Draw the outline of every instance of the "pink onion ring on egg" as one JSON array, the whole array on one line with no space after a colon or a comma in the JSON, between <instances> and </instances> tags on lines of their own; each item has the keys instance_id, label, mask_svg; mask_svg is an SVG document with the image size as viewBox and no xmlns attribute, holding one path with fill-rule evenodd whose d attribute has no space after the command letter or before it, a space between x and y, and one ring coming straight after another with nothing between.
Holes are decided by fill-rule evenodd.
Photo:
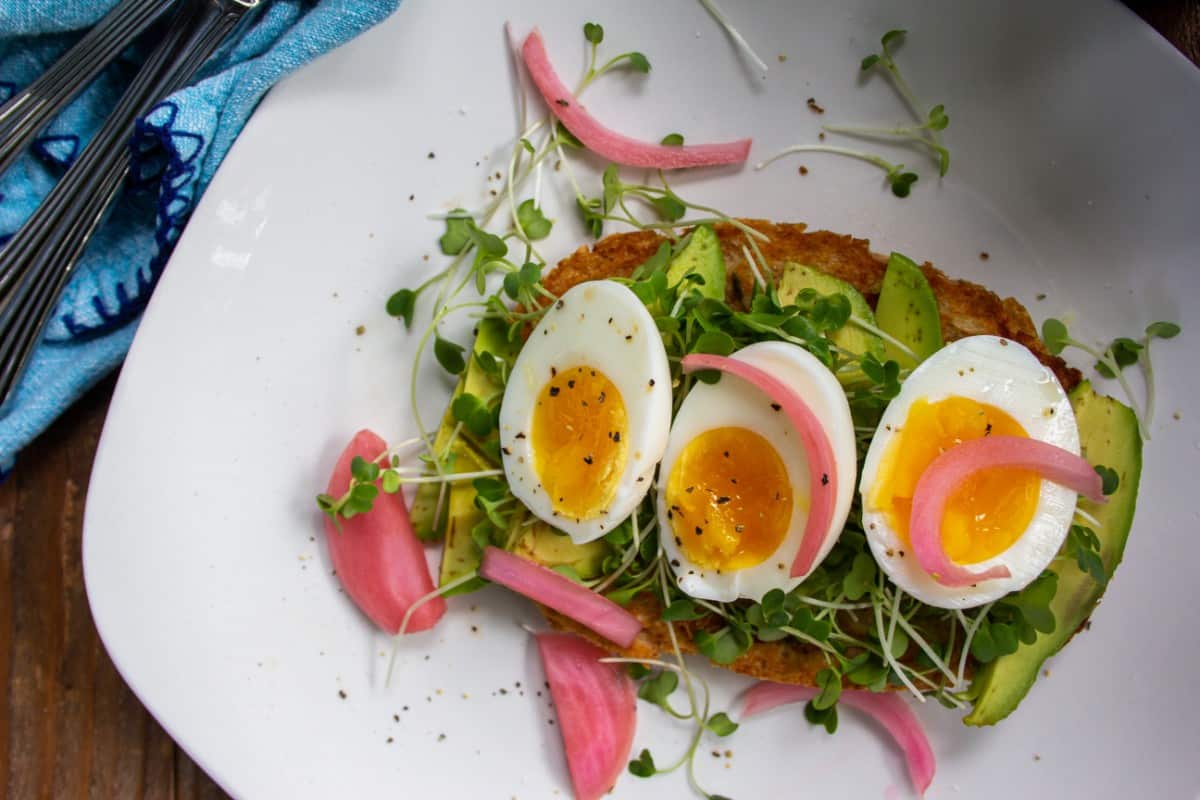
<instances>
[{"instance_id":1,"label":"pink onion ring on egg","mask_svg":"<svg viewBox=\"0 0 1200 800\"><path fill-rule=\"evenodd\" d=\"M1005 565L996 565L985 570L973 571L957 564L946 554L941 537L941 522L944 516L946 503L963 481L983 470L1004 467L1013 467L1035 471L1045 478L1098 502L1104 502L1101 478L1085 458L1058 447L1035 439L1011 436L989 436L957 444L934 459L922 474L915 487L910 522L910 541L919 565L940 584L950 587L964 587L989 579L1009 577L1011 573Z\"/></svg>"},{"instance_id":2,"label":"pink onion ring on egg","mask_svg":"<svg viewBox=\"0 0 1200 800\"><path fill-rule=\"evenodd\" d=\"M839 704L864 712L881 724L902 750L912 782L919 795L923 795L932 782L936 767L935 756L920 722L905 701L895 693L877 693L865 690L843 689L838 700ZM760 681L748 690L743 699L742 718L748 718L785 704L810 701L819 691L811 687Z\"/></svg>"},{"instance_id":3,"label":"pink onion ring on egg","mask_svg":"<svg viewBox=\"0 0 1200 800\"><path fill-rule=\"evenodd\" d=\"M639 620L618 604L557 572L490 545L484 550L479 575L563 614L622 647L630 647L643 626Z\"/></svg>"},{"instance_id":4,"label":"pink onion ring on egg","mask_svg":"<svg viewBox=\"0 0 1200 800\"><path fill-rule=\"evenodd\" d=\"M788 386L764 370L736 358L694 353L683 358L682 366L685 373L708 369L724 372L746 381L782 407L800 438L807 458L810 477L810 507L800 545L790 571L790 577L802 577L810 572L832 521L837 492L837 472L831 444L820 420L799 395Z\"/></svg>"},{"instance_id":5,"label":"pink onion ring on egg","mask_svg":"<svg viewBox=\"0 0 1200 800\"><path fill-rule=\"evenodd\" d=\"M677 146L669 146L638 140L616 132L600 123L582 106L557 75L548 57L540 31L535 28L527 37L522 47L522 55L530 76L553 115L591 151L615 163L638 167L672 169L744 163L748 157L752 141L748 138L726 143Z\"/></svg>"},{"instance_id":6,"label":"pink onion ring on egg","mask_svg":"<svg viewBox=\"0 0 1200 800\"><path fill-rule=\"evenodd\" d=\"M542 633L536 635L537 645L555 708L576 800L597 800L610 791L624 770L631 749L636 728L636 691L633 683L621 665L598 661L609 654L572 633Z\"/></svg>"}]
</instances>

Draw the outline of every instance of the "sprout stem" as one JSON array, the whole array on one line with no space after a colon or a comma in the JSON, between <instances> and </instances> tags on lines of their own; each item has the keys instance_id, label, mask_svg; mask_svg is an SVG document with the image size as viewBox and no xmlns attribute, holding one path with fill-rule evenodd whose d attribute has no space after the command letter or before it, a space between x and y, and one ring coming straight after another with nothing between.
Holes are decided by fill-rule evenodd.
<instances>
[{"instance_id":1,"label":"sprout stem","mask_svg":"<svg viewBox=\"0 0 1200 800\"><path fill-rule=\"evenodd\" d=\"M400 643L416 610L432 599L443 595L457 588L478 577L476 571L473 570L441 586L417 599L406 612L397 633L393 638L393 647L384 686L389 686L397 657Z\"/></svg>"},{"instance_id":2,"label":"sprout stem","mask_svg":"<svg viewBox=\"0 0 1200 800\"><path fill-rule=\"evenodd\" d=\"M768 67L764 60L758 55L743 36L729 21L713 0L700 0L701 3L714 19L725 31L746 56L751 60L761 73L765 76L768 71Z\"/></svg>"},{"instance_id":3,"label":"sprout stem","mask_svg":"<svg viewBox=\"0 0 1200 800\"><path fill-rule=\"evenodd\" d=\"M897 167L881 157L864 152L837 146L819 145L795 145L784 148L764 161L755 165L755 170L761 170L772 163L788 155L803 152L822 152L847 156L868 162L890 173Z\"/></svg>"}]
</instances>

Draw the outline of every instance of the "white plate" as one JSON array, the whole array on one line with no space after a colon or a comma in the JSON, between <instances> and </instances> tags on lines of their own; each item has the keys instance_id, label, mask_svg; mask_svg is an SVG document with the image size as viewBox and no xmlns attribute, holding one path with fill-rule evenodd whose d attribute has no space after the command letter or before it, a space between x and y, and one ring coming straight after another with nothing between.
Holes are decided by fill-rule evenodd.
<instances>
[{"instance_id":1,"label":"white plate","mask_svg":"<svg viewBox=\"0 0 1200 800\"><path fill-rule=\"evenodd\" d=\"M338 451L356 428L368 426L393 439L410 433L407 364L414 342L382 310L385 297L440 264L429 210L482 203L514 123L502 21L542 26L555 64L572 76L584 60L580 24L594 16L607 27L606 52L640 48L655 65L650 76L615 76L588 97L591 108L621 130L655 139L677 129L694 142L754 134L756 160L789 142L814 140L820 121L905 120L895 95L878 76L860 85L857 63L890 27L913 31L898 58L926 103L946 102L954 167L940 184L923 155L898 150L923 176L907 201L891 197L870 165L825 155L795 159L763 172L723 170L679 178L680 192L741 215L797 220L863 236L1023 299L1037 316L1074 315L1080 332L1096 338L1132 332L1156 318L1182 321L1185 335L1158 348L1160 411L1147 452L1139 516L1122 569L1090 632L1077 639L1013 717L994 730L968 730L939 706L920 708L941 763L930 797L1011 797L1048 795L1184 797L1200 789L1200 700L1192 688L1200 651L1193 588L1200 557L1194 482L1200 456L1193 349L1200 333L1196 189L1200 184L1200 73L1115 2L923 3L900 11L887 2L724 4L772 67L765 82L754 75L696 2L590 4L413 2L385 25L278 87L249 125L198 209L148 310L120 381L96 462L86 517L84 564L94 619L119 670L150 710L204 769L236 796L349 797L394 793L452 797L547 797L570 792L535 656L518 622L537 623L527 606L494 590L456 601L437 631L405 642L394 686L382 685L388 642L365 623L332 579L313 502ZM809 729L795 708L745 727L721 746L735 757L701 757L700 778L711 791L740 798L782 795L897 796L910 792L901 760L873 727L846 719L835 738ZM684 730L643 707L636 744L668 762L685 744ZM623 776L620 797L687 796L678 774L649 781ZM563 205L548 253L561 257L584 237ZM433 367L423 379L422 408L434 416L451 385ZM743 680L714 675L722 708ZM811 95L828 110L821 118L804 107Z\"/></svg>"}]
</instances>

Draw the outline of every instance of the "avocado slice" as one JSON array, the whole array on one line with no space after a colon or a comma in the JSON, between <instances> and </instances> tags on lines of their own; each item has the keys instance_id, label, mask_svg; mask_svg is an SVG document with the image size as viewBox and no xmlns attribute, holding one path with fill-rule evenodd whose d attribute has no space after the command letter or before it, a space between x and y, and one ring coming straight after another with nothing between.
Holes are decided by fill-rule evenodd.
<instances>
[{"instance_id":1,"label":"avocado slice","mask_svg":"<svg viewBox=\"0 0 1200 800\"><path fill-rule=\"evenodd\" d=\"M1118 471L1119 487L1104 505L1080 499L1080 507L1095 517L1102 525L1094 530L1101 542L1101 559L1110 578L1121 561L1134 515L1142 462L1142 441L1134 413L1119 401L1095 393L1089 383L1083 382L1070 395L1078 424L1083 455L1093 464L1102 464ZM1074 562L1059 560L1050 567L1058 576L1057 590L1051 606L1056 622L1054 633L1041 635L1030 645L1021 644L1017 651L984 665L970 685L975 707L963 720L974 727L995 724L1013 712L1034 683L1044 662L1061 649L1087 620L1097 605L1105 588L1079 569Z\"/></svg>"},{"instance_id":2,"label":"avocado slice","mask_svg":"<svg viewBox=\"0 0 1200 800\"><path fill-rule=\"evenodd\" d=\"M471 535L471 530L485 518L485 513L475 505L476 491L471 482L462 481L450 484L445 505L445 539L439 573L439 585L443 585L479 568L480 552ZM456 471L473 471L493 467L468 446L460 452L455 464ZM472 580L458 590L463 592L478 588Z\"/></svg>"},{"instance_id":3,"label":"avocado slice","mask_svg":"<svg viewBox=\"0 0 1200 800\"><path fill-rule=\"evenodd\" d=\"M446 517L446 510L444 504L439 515L437 507L437 503L441 488L437 483L426 483L418 485L409 513L415 533L422 541L434 541L442 538ZM455 427L455 422L448 406L434 440L434 451L439 453L444 452ZM459 381L451 397L451 402L463 393L466 379L465 374ZM458 450L457 444L451 451ZM435 519L437 513L439 518Z\"/></svg>"},{"instance_id":4,"label":"avocado slice","mask_svg":"<svg viewBox=\"0 0 1200 800\"><path fill-rule=\"evenodd\" d=\"M473 354L450 399L434 439L434 452L444 452L449 444L457 423L450 409L455 399L465 392L475 395L486 405L491 405L502 392L504 388L481 368L474 355L488 351L497 359L512 361L520 344L508 341L506 326L498 319L485 319L480 321L472 350ZM427 541L440 539L446 531L447 507L444 503L439 519L434 519L441 487L437 484L422 484L417 491L409 514L417 536ZM465 430L460 431L449 452L456 458L454 472L474 471L499 466L498 462L485 454L495 451L495 432L481 441ZM471 450L472 463L483 465L468 467L459 466L457 462L465 450Z\"/></svg>"},{"instance_id":5,"label":"avocado slice","mask_svg":"<svg viewBox=\"0 0 1200 800\"><path fill-rule=\"evenodd\" d=\"M485 515L475 504L476 492L472 483L464 481L450 484L439 521L432 519L441 487L437 484L423 484L413 505L412 515L415 527L422 538L445 536L438 585L444 585L477 569L479 565L479 548L471 536L472 529L483 520ZM537 523L528 527L513 549L524 556L547 566L571 566L581 577L590 578L598 574L610 548L602 541L577 546L565 535L542 523ZM467 432L461 430L449 448L454 457L452 472L473 472L500 466L499 458L489 455L495 449L487 447L497 439L494 432L483 441L476 440ZM480 322L473 353L490 352L497 358L512 361L520 344L508 341L506 328L500 320L485 319ZM504 389L472 358L451 400L464 392L474 394L487 405L491 405ZM448 406L435 441L435 448L445 449L457 424ZM453 593L472 591L483 584L471 580Z\"/></svg>"},{"instance_id":6,"label":"avocado slice","mask_svg":"<svg viewBox=\"0 0 1200 800\"><path fill-rule=\"evenodd\" d=\"M582 544L576 544L565 534L541 522L529 526L513 548L513 552L535 562L551 568L563 566L571 568L580 578L587 579L598 577L601 573L604 560L611 553L611 548L602 539Z\"/></svg>"},{"instance_id":7,"label":"avocado slice","mask_svg":"<svg viewBox=\"0 0 1200 800\"><path fill-rule=\"evenodd\" d=\"M918 265L906 256L893 252L889 258L875 312L876 319L880 328L909 347L917 357L917 362L889 342L885 347L887 358L898 362L902 367L911 368L943 347L939 312L936 299L928 282Z\"/></svg>"},{"instance_id":8,"label":"avocado slice","mask_svg":"<svg viewBox=\"0 0 1200 800\"><path fill-rule=\"evenodd\" d=\"M852 317L872 326L876 326L876 318L863 295L848 283L811 267L791 262L785 262L777 289L779 300L784 305L792 303L802 290L811 288L823 295L839 294L847 298L850 304ZM856 325L851 321L831 335L832 342L841 349L857 355L871 354L881 361L885 358L885 345L881 338Z\"/></svg>"},{"instance_id":9,"label":"avocado slice","mask_svg":"<svg viewBox=\"0 0 1200 800\"><path fill-rule=\"evenodd\" d=\"M702 225L693 230L690 241L671 261L667 269L667 278L668 286L674 287L689 274L696 274L705 281L699 286L700 295L721 301L725 298L726 278L726 268L719 238L710 226Z\"/></svg>"}]
</instances>

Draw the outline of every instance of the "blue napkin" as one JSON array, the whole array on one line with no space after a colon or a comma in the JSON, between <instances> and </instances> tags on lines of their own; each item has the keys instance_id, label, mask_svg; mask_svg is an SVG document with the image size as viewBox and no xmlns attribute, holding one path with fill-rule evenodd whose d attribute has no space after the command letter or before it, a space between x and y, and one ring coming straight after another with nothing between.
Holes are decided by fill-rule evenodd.
<instances>
[{"instance_id":1,"label":"blue napkin","mask_svg":"<svg viewBox=\"0 0 1200 800\"><path fill-rule=\"evenodd\" d=\"M352 38L392 14L400 0L272 0L249 21L246 32L214 56L190 86L169 97L140 121L131 146L132 174L109 217L87 249L45 333L9 412L0 421L0 478L12 468L16 454L82 394L121 362L131 343L141 313L193 208L261 97L281 77ZM0 245L5 244L88 142L138 66L138 52L130 52L110 67L41 134L29 151L0 180ZM117 4L117 0L0 0L0 103L39 75L91 25Z\"/></svg>"}]
</instances>

